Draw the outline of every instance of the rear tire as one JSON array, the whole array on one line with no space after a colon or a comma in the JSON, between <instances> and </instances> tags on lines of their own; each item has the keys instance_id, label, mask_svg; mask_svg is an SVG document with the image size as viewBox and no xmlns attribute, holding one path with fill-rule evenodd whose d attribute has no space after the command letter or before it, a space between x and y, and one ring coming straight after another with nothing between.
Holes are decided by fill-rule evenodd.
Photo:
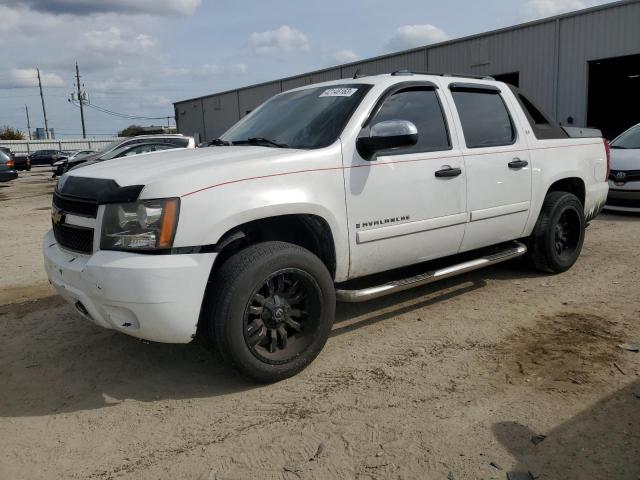
<instances>
[{"instance_id":1,"label":"rear tire","mask_svg":"<svg viewBox=\"0 0 640 480\"><path fill-rule=\"evenodd\" d=\"M571 268L578 258L583 245L585 229L585 222L583 205L575 195L565 192L549 192L546 197L536 224L528 242L529 250L527 255L533 267L540 271L552 273L561 273Z\"/></svg>"},{"instance_id":2,"label":"rear tire","mask_svg":"<svg viewBox=\"0 0 640 480\"><path fill-rule=\"evenodd\" d=\"M262 383L275 382L294 375L311 363L323 348L331 330L335 313L335 291L331 275L320 259L304 248L284 242L264 242L247 247L229 258L215 275L210 308L213 317L208 319L211 337L224 359L245 376Z\"/></svg>"}]
</instances>

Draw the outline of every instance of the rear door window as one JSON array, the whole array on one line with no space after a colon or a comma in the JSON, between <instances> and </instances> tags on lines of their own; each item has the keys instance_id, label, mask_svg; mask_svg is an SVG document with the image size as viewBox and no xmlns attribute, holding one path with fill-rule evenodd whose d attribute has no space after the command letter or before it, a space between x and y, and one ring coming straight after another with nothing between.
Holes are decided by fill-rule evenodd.
<instances>
[{"instance_id":1,"label":"rear door window","mask_svg":"<svg viewBox=\"0 0 640 480\"><path fill-rule=\"evenodd\" d=\"M516 137L516 133L512 120L505 104L498 90L463 88L451 87L452 95L460 118L467 148L493 147L514 144Z\"/></svg>"}]
</instances>

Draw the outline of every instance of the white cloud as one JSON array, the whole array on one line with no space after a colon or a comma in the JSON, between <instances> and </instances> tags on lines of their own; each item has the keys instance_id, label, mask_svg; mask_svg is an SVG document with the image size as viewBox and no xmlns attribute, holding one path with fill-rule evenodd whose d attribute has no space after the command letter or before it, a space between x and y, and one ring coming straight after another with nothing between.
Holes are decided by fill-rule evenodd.
<instances>
[{"instance_id":1,"label":"white cloud","mask_svg":"<svg viewBox=\"0 0 640 480\"><path fill-rule=\"evenodd\" d=\"M21 88L38 87L37 72L35 68L12 68L5 80L0 80L0 88ZM63 79L58 75L54 73L41 71L40 74L43 87L61 87L65 86Z\"/></svg>"},{"instance_id":2,"label":"white cloud","mask_svg":"<svg viewBox=\"0 0 640 480\"><path fill-rule=\"evenodd\" d=\"M63 25L64 17L56 17L52 15L33 11L23 6L14 8L0 4L0 41L6 42L13 39L15 34L38 34L42 32L48 32Z\"/></svg>"},{"instance_id":3,"label":"white cloud","mask_svg":"<svg viewBox=\"0 0 640 480\"><path fill-rule=\"evenodd\" d=\"M441 29L429 24L422 25L407 25L399 27L394 34L388 41L386 47L388 51L396 51L403 50L447 40L450 37Z\"/></svg>"},{"instance_id":4,"label":"white cloud","mask_svg":"<svg viewBox=\"0 0 640 480\"><path fill-rule=\"evenodd\" d=\"M353 62L358 60L359 58L357 54L350 50L341 50L334 53L333 57L336 62L341 63L348 63Z\"/></svg>"},{"instance_id":5,"label":"white cloud","mask_svg":"<svg viewBox=\"0 0 640 480\"><path fill-rule=\"evenodd\" d=\"M207 64L202 65L191 70L187 70L187 73L203 78L216 77L222 75L243 75L248 72L248 68L246 64L242 63L237 63L229 65Z\"/></svg>"},{"instance_id":6,"label":"white cloud","mask_svg":"<svg viewBox=\"0 0 640 480\"><path fill-rule=\"evenodd\" d=\"M117 53L134 52L138 53L142 50L148 50L154 46L155 42L152 38L145 34L128 34L124 33L117 27L113 26L106 30L91 30L84 33L84 44L88 49L96 52L109 53Z\"/></svg>"},{"instance_id":7,"label":"white cloud","mask_svg":"<svg viewBox=\"0 0 640 480\"><path fill-rule=\"evenodd\" d=\"M261 54L280 53L298 50L309 50L309 42L307 36L299 30L284 25L274 31L256 32L252 33L250 39L253 47L256 53Z\"/></svg>"},{"instance_id":8,"label":"white cloud","mask_svg":"<svg viewBox=\"0 0 640 480\"><path fill-rule=\"evenodd\" d=\"M522 9L524 19L536 19L560 14L576 10L587 8L594 5L594 1L576 0L527 0Z\"/></svg>"},{"instance_id":9,"label":"white cloud","mask_svg":"<svg viewBox=\"0 0 640 480\"><path fill-rule=\"evenodd\" d=\"M17 9L13 9L2 5L0 5L0 18L2 18L2 21L0 21L0 34L8 33L15 31L20 21L20 13Z\"/></svg>"},{"instance_id":10,"label":"white cloud","mask_svg":"<svg viewBox=\"0 0 640 480\"><path fill-rule=\"evenodd\" d=\"M55 14L87 15L97 13L141 13L155 15L191 15L201 3L201 0L74 0L0 0L0 3L11 7L28 6L33 10Z\"/></svg>"}]
</instances>

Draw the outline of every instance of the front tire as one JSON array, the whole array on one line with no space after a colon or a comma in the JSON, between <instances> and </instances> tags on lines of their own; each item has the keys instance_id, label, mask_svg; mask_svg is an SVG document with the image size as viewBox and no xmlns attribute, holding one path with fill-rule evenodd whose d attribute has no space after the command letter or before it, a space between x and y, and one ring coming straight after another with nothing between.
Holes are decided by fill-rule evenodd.
<instances>
[{"instance_id":1,"label":"front tire","mask_svg":"<svg viewBox=\"0 0 640 480\"><path fill-rule=\"evenodd\" d=\"M335 291L331 275L320 259L304 248L284 242L265 242L250 246L233 255L221 267L214 277L210 326L210 333L223 358L243 374L259 382L270 383L295 375L311 363L323 348L331 330L335 313Z\"/></svg>"},{"instance_id":2,"label":"front tire","mask_svg":"<svg viewBox=\"0 0 640 480\"><path fill-rule=\"evenodd\" d=\"M572 267L579 257L584 242L585 222L583 205L575 195L565 192L549 192L545 199L538 219L531 236L529 238L529 248L528 257L534 268L540 271L552 273L561 273Z\"/></svg>"}]
</instances>

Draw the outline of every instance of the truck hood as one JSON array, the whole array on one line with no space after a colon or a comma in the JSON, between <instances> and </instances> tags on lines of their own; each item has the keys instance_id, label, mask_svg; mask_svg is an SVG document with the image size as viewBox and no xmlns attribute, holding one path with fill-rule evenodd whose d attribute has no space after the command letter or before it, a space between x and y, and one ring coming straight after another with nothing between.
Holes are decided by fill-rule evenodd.
<instances>
[{"instance_id":1,"label":"truck hood","mask_svg":"<svg viewBox=\"0 0 640 480\"><path fill-rule=\"evenodd\" d=\"M313 151L275 148L259 146L220 146L203 148L170 150L143 154L100 162L70 171L66 174L72 177L82 177L114 180L120 187L135 185L144 185L141 198L156 198L170 196L181 196L187 193L213 185L245 178L271 174L289 170L290 163L308 155L313 155Z\"/></svg>"},{"instance_id":2,"label":"truck hood","mask_svg":"<svg viewBox=\"0 0 640 480\"><path fill-rule=\"evenodd\" d=\"M611 170L640 170L640 149L611 149Z\"/></svg>"}]
</instances>

